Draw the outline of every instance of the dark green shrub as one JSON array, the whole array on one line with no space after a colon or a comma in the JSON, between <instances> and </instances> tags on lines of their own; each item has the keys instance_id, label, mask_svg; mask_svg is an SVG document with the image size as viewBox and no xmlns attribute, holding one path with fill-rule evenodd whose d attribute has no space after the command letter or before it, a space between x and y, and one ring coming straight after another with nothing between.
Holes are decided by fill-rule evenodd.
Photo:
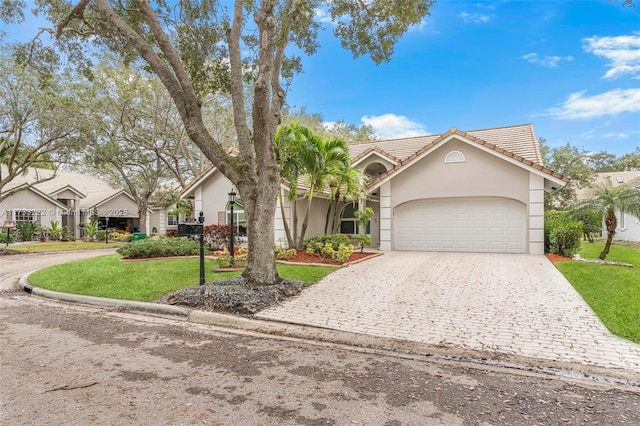
<instances>
[{"instance_id":1,"label":"dark green shrub","mask_svg":"<svg viewBox=\"0 0 640 426\"><path fill-rule=\"evenodd\" d=\"M95 238L100 241L104 241L106 237L106 230L97 230L95 233Z\"/></svg>"},{"instance_id":2,"label":"dark green shrub","mask_svg":"<svg viewBox=\"0 0 640 426\"><path fill-rule=\"evenodd\" d=\"M583 226L581 222L577 221L571 221L562 223L551 230L549 236L551 252L563 256L571 257L579 250L583 233Z\"/></svg>"},{"instance_id":3,"label":"dark green shrub","mask_svg":"<svg viewBox=\"0 0 640 426\"><path fill-rule=\"evenodd\" d=\"M140 258L163 257L174 256L195 255L199 255L199 242L183 237L180 238L166 238L155 240L147 239L132 242L118 249L117 252L122 256L126 258Z\"/></svg>"},{"instance_id":4,"label":"dark green shrub","mask_svg":"<svg viewBox=\"0 0 640 426\"><path fill-rule=\"evenodd\" d=\"M7 244L7 230L5 229L0 229L0 244L5 245ZM15 230L10 230L8 240L9 243L13 243L15 239Z\"/></svg>"},{"instance_id":5,"label":"dark green shrub","mask_svg":"<svg viewBox=\"0 0 640 426\"><path fill-rule=\"evenodd\" d=\"M17 221L16 224L16 229L22 240L23 241L32 241L33 237L40 229L40 225L37 223L29 221Z\"/></svg>"},{"instance_id":6,"label":"dark green shrub","mask_svg":"<svg viewBox=\"0 0 640 426\"><path fill-rule=\"evenodd\" d=\"M550 210L545 212L544 219L544 247L545 253L551 252L550 232L556 228L568 221L569 212L567 211Z\"/></svg>"}]
</instances>

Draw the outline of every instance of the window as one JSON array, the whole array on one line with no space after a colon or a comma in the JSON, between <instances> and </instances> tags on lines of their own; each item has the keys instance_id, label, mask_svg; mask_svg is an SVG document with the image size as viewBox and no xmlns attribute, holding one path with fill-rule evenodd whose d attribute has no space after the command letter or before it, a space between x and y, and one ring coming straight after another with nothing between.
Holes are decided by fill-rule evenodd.
<instances>
[{"instance_id":1,"label":"window","mask_svg":"<svg viewBox=\"0 0 640 426\"><path fill-rule=\"evenodd\" d=\"M459 151L450 151L445 157L444 162L447 163L455 163L464 162L467 160L466 159L463 153Z\"/></svg>"},{"instance_id":2,"label":"window","mask_svg":"<svg viewBox=\"0 0 640 426\"><path fill-rule=\"evenodd\" d=\"M358 203L354 204L350 204L345 207L342 214L340 225L340 233L354 235L359 233L357 222L355 216L355 212L358 211ZM371 224L369 221L366 226L365 233L369 235L371 234L370 226Z\"/></svg>"},{"instance_id":3,"label":"window","mask_svg":"<svg viewBox=\"0 0 640 426\"><path fill-rule=\"evenodd\" d=\"M620 220L618 226L620 230L626 230L626 216L624 213L620 213Z\"/></svg>"},{"instance_id":4,"label":"window","mask_svg":"<svg viewBox=\"0 0 640 426\"><path fill-rule=\"evenodd\" d=\"M167 226L177 226L178 224L178 220L177 215L167 215Z\"/></svg>"},{"instance_id":5,"label":"window","mask_svg":"<svg viewBox=\"0 0 640 426\"><path fill-rule=\"evenodd\" d=\"M36 222L37 218L37 216L33 210L15 210L14 213L14 220L18 222Z\"/></svg>"},{"instance_id":6,"label":"window","mask_svg":"<svg viewBox=\"0 0 640 426\"><path fill-rule=\"evenodd\" d=\"M246 219L242 203L237 196L234 205L234 232L238 235L242 236L246 236ZM230 205L231 204L227 203L226 212L226 223L231 225L231 214Z\"/></svg>"}]
</instances>

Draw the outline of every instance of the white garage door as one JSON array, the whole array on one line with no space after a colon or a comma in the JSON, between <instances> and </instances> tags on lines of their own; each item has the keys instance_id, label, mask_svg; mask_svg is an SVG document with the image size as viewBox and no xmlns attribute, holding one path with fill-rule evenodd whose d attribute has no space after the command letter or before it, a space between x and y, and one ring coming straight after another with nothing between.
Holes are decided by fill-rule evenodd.
<instances>
[{"instance_id":1,"label":"white garage door","mask_svg":"<svg viewBox=\"0 0 640 426\"><path fill-rule=\"evenodd\" d=\"M453 198L451 199L429 199L412 201L401 205L394 209L395 237L395 250L437 251L526 253L526 209L524 204L514 200L501 198Z\"/></svg>"}]
</instances>

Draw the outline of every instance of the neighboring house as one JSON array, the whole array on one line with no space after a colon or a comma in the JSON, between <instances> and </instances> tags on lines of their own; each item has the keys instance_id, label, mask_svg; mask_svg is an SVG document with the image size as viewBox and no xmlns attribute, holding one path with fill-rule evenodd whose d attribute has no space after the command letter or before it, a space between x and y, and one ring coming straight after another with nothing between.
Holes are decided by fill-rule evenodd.
<instances>
[{"instance_id":1,"label":"neighboring house","mask_svg":"<svg viewBox=\"0 0 640 426\"><path fill-rule=\"evenodd\" d=\"M597 174L592 186L604 185L611 188L622 186L630 188L640 188L640 171L625 171L623 172L606 172ZM620 214L620 212L615 212L618 219L618 224L615 233L615 239L618 240L640 242L640 219L628 214ZM579 200L584 200L588 199L591 191L591 188L586 188L577 194Z\"/></svg>"},{"instance_id":2,"label":"neighboring house","mask_svg":"<svg viewBox=\"0 0 640 426\"><path fill-rule=\"evenodd\" d=\"M2 189L3 193L12 193L0 203L0 225L6 220L36 222L48 228L53 220L67 228L72 235L80 238L82 225L88 223L97 216L101 227L108 227L113 230L117 229L133 231L139 227L138 210L137 204L133 197L122 188L114 188L100 178L86 174L30 168L26 174L18 176Z\"/></svg>"},{"instance_id":3,"label":"neighboring house","mask_svg":"<svg viewBox=\"0 0 640 426\"><path fill-rule=\"evenodd\" d=\"M356 208L372 207L376 214L368 227L374 246L382 250L399 250L520 253L542 254L544 250L544 192L552 192L564 186L570 178L544 167L533 127L528 124L515 126L463 132L454 127L444 134L353 144L349 146L353 164L362 168L369 177L368 198L359 203ZM195 216L204 211L205 223L229 224L230 212L227 194L232 190L232 183L212 166L183 190L180 197L193 200ZM323 232L328 202L324 194L318 194L313 203L307 237ZM275 242L286 242L282 220L292 223L290 203L285 200L284 219L279 206L276 210ZM341 230L346 233L356 233L353 206L343 208ZM244 223L244 213L240 204L235 206L235 223ZM302 198L296 208L303 213L307 201Z\"/></svg>"}]
</instances>

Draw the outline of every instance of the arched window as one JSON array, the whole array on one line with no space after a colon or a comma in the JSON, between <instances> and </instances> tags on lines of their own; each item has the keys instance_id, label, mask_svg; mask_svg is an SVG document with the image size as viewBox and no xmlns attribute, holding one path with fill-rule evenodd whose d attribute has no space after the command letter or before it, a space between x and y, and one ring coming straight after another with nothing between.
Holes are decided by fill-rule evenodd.
<instances>
[{"instance_id":1,"label":"arched window","mask_svg":"<svg viewBox=\"0 0 640 426\"><path fill-rule=\"evenodd\" d=\"M444 163L455 163L464 162L467 160L466 159L463 153L459 151L451 151L445 156Z\"/></svg>"}]
</instances>

